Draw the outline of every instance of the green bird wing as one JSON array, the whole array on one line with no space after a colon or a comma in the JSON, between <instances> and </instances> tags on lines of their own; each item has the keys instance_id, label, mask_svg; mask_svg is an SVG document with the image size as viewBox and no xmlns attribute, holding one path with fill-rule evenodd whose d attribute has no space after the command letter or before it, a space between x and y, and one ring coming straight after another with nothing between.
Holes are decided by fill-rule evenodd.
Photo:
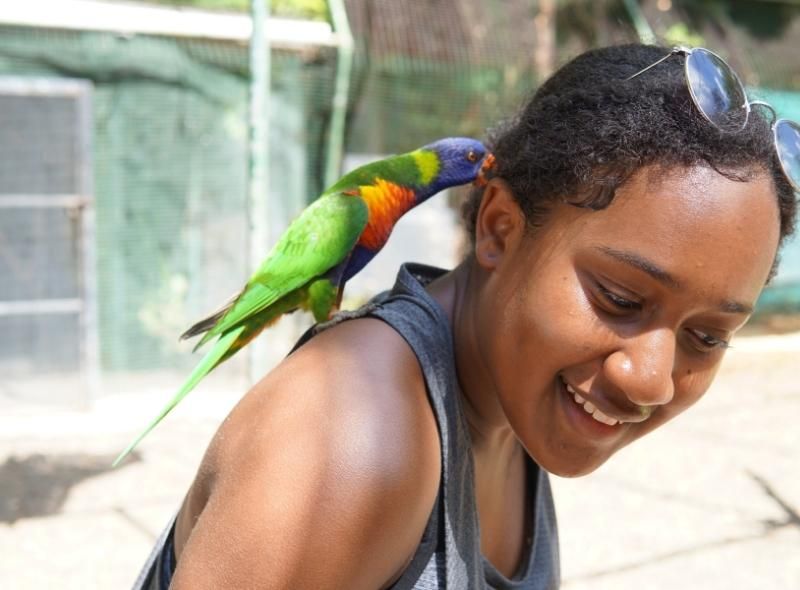
<instances>
[{"instance_id":1,"label":"green bird wing","mask_svg":"<svg viewBox=\"0 0 800 590\"><path fill-rule=\"evenodd\" d=\"M249 280L229 310L205 336L200 344L213 337L245 323L250 318L289 293L323 274L347 258L367 224L369 212L366 204L359 195L336 192L323 195L306 208L289 226L262 264Z\"/></svg>"}]
</instances>

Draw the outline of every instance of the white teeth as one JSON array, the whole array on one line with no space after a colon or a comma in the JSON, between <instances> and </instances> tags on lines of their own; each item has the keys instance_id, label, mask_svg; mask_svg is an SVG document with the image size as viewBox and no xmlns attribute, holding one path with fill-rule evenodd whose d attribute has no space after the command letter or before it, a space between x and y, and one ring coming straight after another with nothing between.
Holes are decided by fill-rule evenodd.
<instances>
[{"instance_id":1,"label":"white teeth","mask_svg":"<svg viewBox=\"0 0 800 590\"><path fill-rule=\"evenodd\" d=\"M616 425L619 421L604 414L590 402L586 400L574 390L574 388L565 382L565 387L568 392L573 395L575 402L582 406L585 411L591 415L596 420L607 425L612 426Z\"/></svg>"},{"instance_id":2,"label":"white teeth","mask_svg":"<svg viewBox=\"0 0 800 590\"><path fill-rule=\"evenodd\" d=\"M595 409L593 413L592 412L592 417L596 420L607 425L612 426L616 425L618 421L602 413L599 409Z\"/></svg>"}]
</instances>

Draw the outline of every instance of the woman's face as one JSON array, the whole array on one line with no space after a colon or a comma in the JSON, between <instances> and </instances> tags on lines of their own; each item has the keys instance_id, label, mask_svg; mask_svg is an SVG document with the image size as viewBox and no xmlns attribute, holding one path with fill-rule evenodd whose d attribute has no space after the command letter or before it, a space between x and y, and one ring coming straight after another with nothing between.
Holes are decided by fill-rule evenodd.
<instances>
[{"instance_id":1,"label":"woman's face","mask_svg":"<svg viewBox=\"0 0 800 590\"><path fill-rule=\"evenodd\" d=\"M749 182L734 182L709 169L699 167L686 170L643 169L621 188L607 209L594 211L558 204L542 227L528 233L518 227L521 216L502 181L488 187L478 222L476 257L487 273L477 316L478 345L502 410L520 442L541 466L557 475L574 476L592 472L620 448L661 425L696 402L709 387L733 334L744 324L768 276L779 240L779 220L775 194L769 176L761 175Z\"/></svg>"}]
</instances>

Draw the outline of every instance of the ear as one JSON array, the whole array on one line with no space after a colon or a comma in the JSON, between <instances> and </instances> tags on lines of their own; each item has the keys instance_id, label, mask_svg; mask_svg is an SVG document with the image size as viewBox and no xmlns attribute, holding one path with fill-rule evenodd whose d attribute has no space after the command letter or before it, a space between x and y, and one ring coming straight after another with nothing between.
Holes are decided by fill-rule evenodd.
<instances>
[{"instance_id":1,"label":"ear","mask_svg":"<svg viewBox=\"0 0 800 590\"><path fill-rule=\"evenodd\" d=\"M519 206L513 198L513 193L509 185L503 180L499 178L494 178L489 181L484 191L476 220L475 235L475 256L479 265L488 270L496 268L500 263L507 252L518 244L524 233L526 223L524 215Z\"/></svg>"}]
</instances>

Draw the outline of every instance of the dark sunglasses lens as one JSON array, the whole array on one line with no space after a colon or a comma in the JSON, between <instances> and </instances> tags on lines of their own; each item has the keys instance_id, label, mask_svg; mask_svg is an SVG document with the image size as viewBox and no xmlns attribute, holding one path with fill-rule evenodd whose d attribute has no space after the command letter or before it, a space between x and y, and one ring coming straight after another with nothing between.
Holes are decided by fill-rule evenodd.
<instances>
[{"instance_id":1,"label":"dark sunglasses lens","mask_svg":"<svg viewBox=\"0 0 800 590\"><path fill-rule=\"evenodd\" d=\"M782 167L788 178L796 191L800 191L800 124L784 119L778 121L775 127L775 135L776 147Z\"/></svg>"},{"instance_id":2,"label":"dark sunglasses lens","mask_svg":"<svg viewBox=\"0 0 800 590\"><path fill-rule=\"evenodd\" d=\"M695 102L702 114L720 129L727 131L738 131L744 127L747 121L746 98L744 88L736 75L724 61L707 50L695 49L686 58L686 72L688 84Z\"/></svg>"}]
</instances>

